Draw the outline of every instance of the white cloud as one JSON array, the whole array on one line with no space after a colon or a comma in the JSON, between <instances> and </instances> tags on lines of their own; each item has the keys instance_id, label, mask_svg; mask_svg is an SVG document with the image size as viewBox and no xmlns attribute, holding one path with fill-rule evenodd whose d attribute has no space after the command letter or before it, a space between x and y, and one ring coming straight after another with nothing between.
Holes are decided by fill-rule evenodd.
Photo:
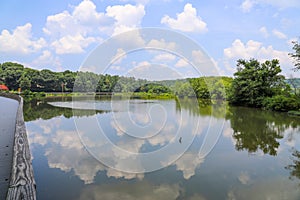
<instances>
[{"instance_id":1,"label":"white cloud","mask_svg":"<svg viewBox=\"0 0 300 200\"><path fill-rule=\"evenodd\" d=\"M48 50L44 50L40 56L37 59L33 60L31 64L30 63L31 68L33 66L39 68L39 67L43 67L47 65L51 65L56 67L57 69L61 69L62 67L60 59L56 56L52 55L52 53Z\"/></svg>"},{"instance_id":2,"label":"white cloud","mask_svg":"<svg viewBox=\"0 0 300 200\"><path fill-rule=\"evenodd\" d=\"M206 23L202 20L200 16L197 16L197 10L189 3L184 6L184 11L181 13L177 14L177 18L175 19L171 18L170 16L166 15L161 19L161 23L166 25L173 29L180 30L186 32L206 32L207 30Z\"/></svg>"},{"instance_id":3,"label":"white cloud","mask_svg":"<svg viewBox=\"0 0 300 200\"><path fill-rule=\"evenodd\" d=\"M147 47L160 49L172 51L176 51L176 43L174 42L166 42L165 39L155 40L157 39L153 39L148 42Z\"/></svg>"},{"instance_id":4,"label":"white cloud","mask_svg":"<svg viewBox=\"0 0 300 200\"><path fill-rule=\"evenodd\" d=\"M153 58L153 60L151 61L156 62L167 62L174 61L176 58L176 56L172 54L168 53L162 53L157 55Z\"/></svg>"},{"instance_id":5,"label":"white cloud","mask_svg":"<svg viewBox=\"0 0 300 200\"><path fill-rule=\"evenodd\" d=\"M134 28L137 28L141 23L142 19L145 15L145 11L144 6L140 4L136 6L130 5L131 4L127 4L123 6L122 5L108 6L106 9L106 15L115 19L115 22L114 35L117 34L121 33L125 31L128 31Z\"/></svg>"},{"instance_id":6,"label":"white cloud","mask_svg":"<svg viewBox=\"0 0 300 200\"><path fill-rule=\"evenodd\" d=\"M22 26L17 26L11 34L8 30L2 30L0 37L0 51L3 52L8 53L27 54L31 53L36 52L46 46L46 42L43 38L35 39L32 36L31 30L32 26L30 23L28 23Z\"/></svg>"},{"instance_id":7,"label":"white cloud","mask_svg":"<svg viewBox=\"0 0 300 200\"><path fill-rule=\"evenodd\" d=\"M135 6L130 4L122 5L109 6L106 8L106 12L97 12L95 4L89 0L83 0L80 4L74 7L72 12L66 11L53 15L47 17L47 21L45 26L43 29L44 33L50 37L51 42L51 46L55 49L56 53L61 54L81 53L91 44L102 40L103 35L117 34L126 31L139 27L142 19L145 14L144 5L139 5Z\"/></svg>"},{"instance_id":8,"label":"white cloud","mask_svg":"<svg viewBox=\"0 0 300 200\"><path fill-rule=\"evenodd\" d=\"M115 37L114 36L114 40L118 40L117 41L120 46L122 46L123 50L126 51L134 49L139 48L142 46L145 46L145 40L143 39L139 29L129 29L130 31L119 35ZM117 51L119 51L118 48Z\"/></svg>"},{"instance_id":9,"label":"white cloud","mask_svg":"<svg viewBox=\"0 0 300 200\"><path fill-rule=\"evenodd\" d=\"M287 37L285 34L275 29L272 31L272 32L274 36L275 36L280 39L286 39Z\"/></svg>"},{"instance_id":10,"label":"white cloud","mask_svg":"<svg viewBox=\"0 0 300 200\"><path fill-rule=\"evenodd\" d=\"M176 62L175 67L184 67L189 66L189 63L184 59L180 59Z\"/></svg>"},{"instance_id":11,"label":"white cloud","mask_svg":"<svg viewBox=\"0 0 300 200\"><path fill-rule=\"evenodd\" d=\"M245 45L241 40L237 39L232 43L232 46L228 48L224 49L224 54L226 58L243 58L248 59L256 56L256 55L258 51L261 47L263 45L259 42L255 42L257 41L249 40Z\"/></svg>"},{"instance_id":12,"label":"white cloud","mask_svg":"<svg viewBox=\"0 0 300 200\"><path fill-rule=\"evenodd\" d=\"M162 64L150 63L147 61L143 61L139 63L136 63L138 64L133 63L134 67L130 70L128 71L127 76L131 76L136 78L139 79L156 80L156 81L160 80L164 80L177 79L183 78L184 77L180 74L174 69L165 64Z\"/></svg>"},{"instance_id":13,"label":"white cloud","mask_svg":"<svg viewBox=\"0 0 300 200\"><path fill-rule=\"evenodd\" d=\"M98 24L104 21L105 20L104 13L99 13L96 11L96 7L94 3L92 1L88 0L84 0L76 7L75 8L73 12L73 17L78 20L78 22L82 25L93 25Z\"/></svg>"},{"instance_id":14,"label":"white cloud","mask_svg":"<svg viewBox=\"0 0 300 200\"><path fill-rule=\"evenodd\" d=\"M256 3L252 0L246 0L240 5L242 6L240 6L243 12L250 12L250 11L254 5Z\"/></svg>"},{"instance_id":15,"label":"white cloud","mask_svg":"<svg viewBox=\"0 0 300 200\"><path fill-rule=\"evenodd\" d=\"M267 28L263 26L263 27L260 28L259 31L262 35L262 36L266 38L270 36L269 35Z\"/></svg>"},{"instance_id":16,"label":"white cloud","mask_svg":"<svg viewBox=\"0 0 300 200\"><path fill-rule=\"evenodd\" d=\"M46 25L43 29L44 33L54 37L63 37L69 35L79 35L86 36L87 34L98 30L94 27L97 27L109 20L103 13L99 13L96 11L96 7L93 2L88 0L83 0L79 5L75 7L72 13L66 10L60 13L53 15L48 16L47 19Z\"/></svg>"},{"instance_id":17,"label":"white cloud","mask_svg":"<svg viewBox=\"0 0 300 200\"><path fill-rule=\"evenodd\" d=\"M260 42L255 41L251 40L244 44L240 39L236 39L229 48L225 48L224 51L225 60L247 59L254 58L260 61L260 62L264 62L265 60L278 59L283 70L283 66L288 70L292 68L293 65L290 57L288 54L289 52L277 50L272 47L271 45L267 46L262 46L264 45Z\"/></svg>"},{"instance_id":18,"label":"white cloud","mask_svg":"<svg viewBox=\"0 0 300 200\"><path fill-rule=\"evenodd\" d=\"M99 29L94 27L101 27L102 24L106 24L110 19L103 14L105 13L99 13L96 11L96 7L92 1L88 0L83 0L79 5L75 7L72 13L68 11L64 11L60 13L53 15L47 17L47 21L45 26L43 29L44 33L48 35L51 41L51 45L55 50L57 54L61 54L80 53L84 52L84 49L94 42L102 40L99 37Z\"/></svg>"},{"instance_id":19,"label":"white cloud","mask_svg":"<svg viewBox=\"0 0 300 200\"><path fill-rule=\"evenodd\" d=\"M91 37L84 38L81 34L77 34L79 35L68 35L63 37L58 40L55 41L50 45L54 47L57 54L79 53L83 53L84 52L84 48L88 47L91 43L95 42L96 40L95 38Z\"/></svg>"}]
</instances>

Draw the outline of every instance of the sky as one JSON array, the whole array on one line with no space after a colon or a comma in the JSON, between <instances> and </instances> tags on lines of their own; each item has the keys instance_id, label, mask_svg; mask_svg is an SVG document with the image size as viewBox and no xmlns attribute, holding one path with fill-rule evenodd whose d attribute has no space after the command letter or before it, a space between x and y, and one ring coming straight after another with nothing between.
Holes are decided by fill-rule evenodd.
<instances>
[{"instance_id":1,"label":"sky","mask_svg":"<svg viewBox=\"0 0 300 200\"><path fill-rule=\"evenodd\" d=\"M26 2L18 0L0 1L0 63L9 61L21 63L26 67L37 69L49 69L55 71L71 70L76 71L84 69L84 64L98 47L111 38L118 37L128 31L133 31L151 27L167 31L161 38L144 39L141 31L136 31L129 43L141 42L134 47L148 47L155 42L155 49L127 52L122 45L115 48L113 53L120 56L111 63L109 69L99 70L102 72L121 75L135 75L142 76L139 72L144 70L144 74L150 74L149 67L153 73L153 80L160 72L160 76L169 78L176 77L195 77L207 73L194 70L196 61L193 56L207 54L214 70L207 66L214 74L232 76L236 69L236 60L255 58L262 62L268 59L279 59L282 70L282 74L288 77L300 77L299 72L292 71L293 63L288 53L293 52L291 41L300 39L300 0L241 0L221 1L213 0L209 1L183 0L54 0L50 1L28 0ZM190 49L191 57L185 57L181 50L186 47L176 44L181 42L167 38L170 31L190 40L198 44L200 50ZM99 59L104 58L106 54L99 55ZM173 44L174 48L169 47ZM163 70L167 68L171 70Z\"/></svg>"}]
</instances>

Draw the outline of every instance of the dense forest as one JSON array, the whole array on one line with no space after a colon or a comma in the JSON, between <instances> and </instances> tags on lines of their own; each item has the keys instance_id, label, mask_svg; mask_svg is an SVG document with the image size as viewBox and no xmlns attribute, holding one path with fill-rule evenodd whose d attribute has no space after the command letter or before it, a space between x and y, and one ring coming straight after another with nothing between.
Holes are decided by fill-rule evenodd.
<instances>
[{"instance_id":1,"label":"dense forest","mask_svg":"<svg viewBox=\"0 0 300 200\"><path fill-rule=\"evenodd\" d=\"M7 62L0 65L0 84L4 84L11 90L18 90L19 87L24 91L28 90L32 92L74 92L88 92L119 93L134 92L143 93L166 94L171 94L184 97L210 98L225 99L231 83L232 78L226 77L209 77L193 78L177 80L155 81L149 81L141 79L136 79L132 77L114 76L108 74L100 75L90 72L74 72L67 70L63 72L55 72L45 69L41 71L23 67L25 66L17 63Z\"/></svg>"}]
</instances>

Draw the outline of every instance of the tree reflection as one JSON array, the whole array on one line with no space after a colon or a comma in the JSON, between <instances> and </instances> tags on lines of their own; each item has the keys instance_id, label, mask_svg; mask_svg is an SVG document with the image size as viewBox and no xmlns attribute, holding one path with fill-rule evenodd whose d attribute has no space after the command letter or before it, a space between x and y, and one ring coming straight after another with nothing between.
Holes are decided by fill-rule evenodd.
<instances>
[{"instance_id":1,"label":"tree reflection","mask_svg":"<svg viewBox=\"0 0 300 200\"><path fill-rule=\"evenodd\" d=\"M300 125L300 121L296 118L284 113L275 112L252 108L242 107L236 107L227 105L225 102L218 102L204 101L192 99L179 99L181 100L176 102L176 110L184 109L189 111L191 115L210 116L217 118L224 118L224 113L226 119L230 121L231 127L233 130L233 137L236 141L235 148L239 151L245 150L251 153L257 152L258 150L262 150L264 154L267 154L275 156L280 145L279 140L283 138L283 132L289 128L296 128Z\"/></svg>"},{"instance_id":2,"label":"tree reflection","mask_svg":"<svg viewBox=\"0 0 300 200\"><path fill-rule=\"evenodd\" d=\"M291 164L285 167L286 169L290 171L290 178L293 179L293 177L300 179L300 151L296 150L298 149L293 148L292 151L292 157L293 155L292 160L293 164Z\"/></svg>"},{"instance_id":3,"label":"tree reflection","mask_svg":"<svg viewBox=\"0 0 300 200\"><path fill-rule=\"evenodd\" d=\"M188 110L190 114L194 116L200 116L198 115L205 116L211 116L217 118L223 118L227 111L227 104L225 101L209 100L205 99L187 98L183 98L179 99L176 99L176 110L179 111L182 109Z\"/></svg>"},{"instance_id":4,"label":"tree reflection","mask_svg":"<svg viewBox=\"0 0 300 200\"><path fill-rule=\"evenodd\" d=\"M283 139L283 133L287 128L292 127L297 127L299 124L295 118L290 117L284 113L279 113L250 108L240 107L229 107L230 114L226 116L230 120L231 126L234 132L233 136L236 140L236 147L237 151L246 150L251 153L261 150L266 154L269 154L274 156L277 155L277 151L280 144L279 145L278 139Z\"/></svg>"},{"instance_id":5,"label":"tree reflection","mask_svg":"<svg viewBox=\"0 0 300 200\"><path fill-rule=\"evenodd\" d=\"M59 116L63 116L66 118L70 118L75 115L80 117L81 116L91 116L96 114L99 113L107 112L108 111L90 110L80 110L80 112L73 112L73 108L68 108L56 107L51 105L47 103L47 100L40 100L33 99L33 100L24 102L23 112L24 114L24 120L27 121L33 121L39 119L43 119L45 120L53 118Z\"/></svg>"}]
</instances>

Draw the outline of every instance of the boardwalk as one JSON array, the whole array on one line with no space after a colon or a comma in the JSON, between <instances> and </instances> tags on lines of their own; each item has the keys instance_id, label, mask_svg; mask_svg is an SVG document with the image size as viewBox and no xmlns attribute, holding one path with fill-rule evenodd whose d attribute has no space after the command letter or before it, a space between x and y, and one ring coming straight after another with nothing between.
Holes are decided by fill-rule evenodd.
<instances>
[{"instance_id":1,"label":"boardwalk","mask_svg":"<svg viewBox=\"0 0 300 200\"><path fill-rule=\"evenodd\" d=\"M14 137L16 122L16 115L19 104L19 102L15 100L7 98L1 97L0 95L0 200L5 199L6 194L8 189L10 178L12 166Z\"/></svg>"}]
</instances>

